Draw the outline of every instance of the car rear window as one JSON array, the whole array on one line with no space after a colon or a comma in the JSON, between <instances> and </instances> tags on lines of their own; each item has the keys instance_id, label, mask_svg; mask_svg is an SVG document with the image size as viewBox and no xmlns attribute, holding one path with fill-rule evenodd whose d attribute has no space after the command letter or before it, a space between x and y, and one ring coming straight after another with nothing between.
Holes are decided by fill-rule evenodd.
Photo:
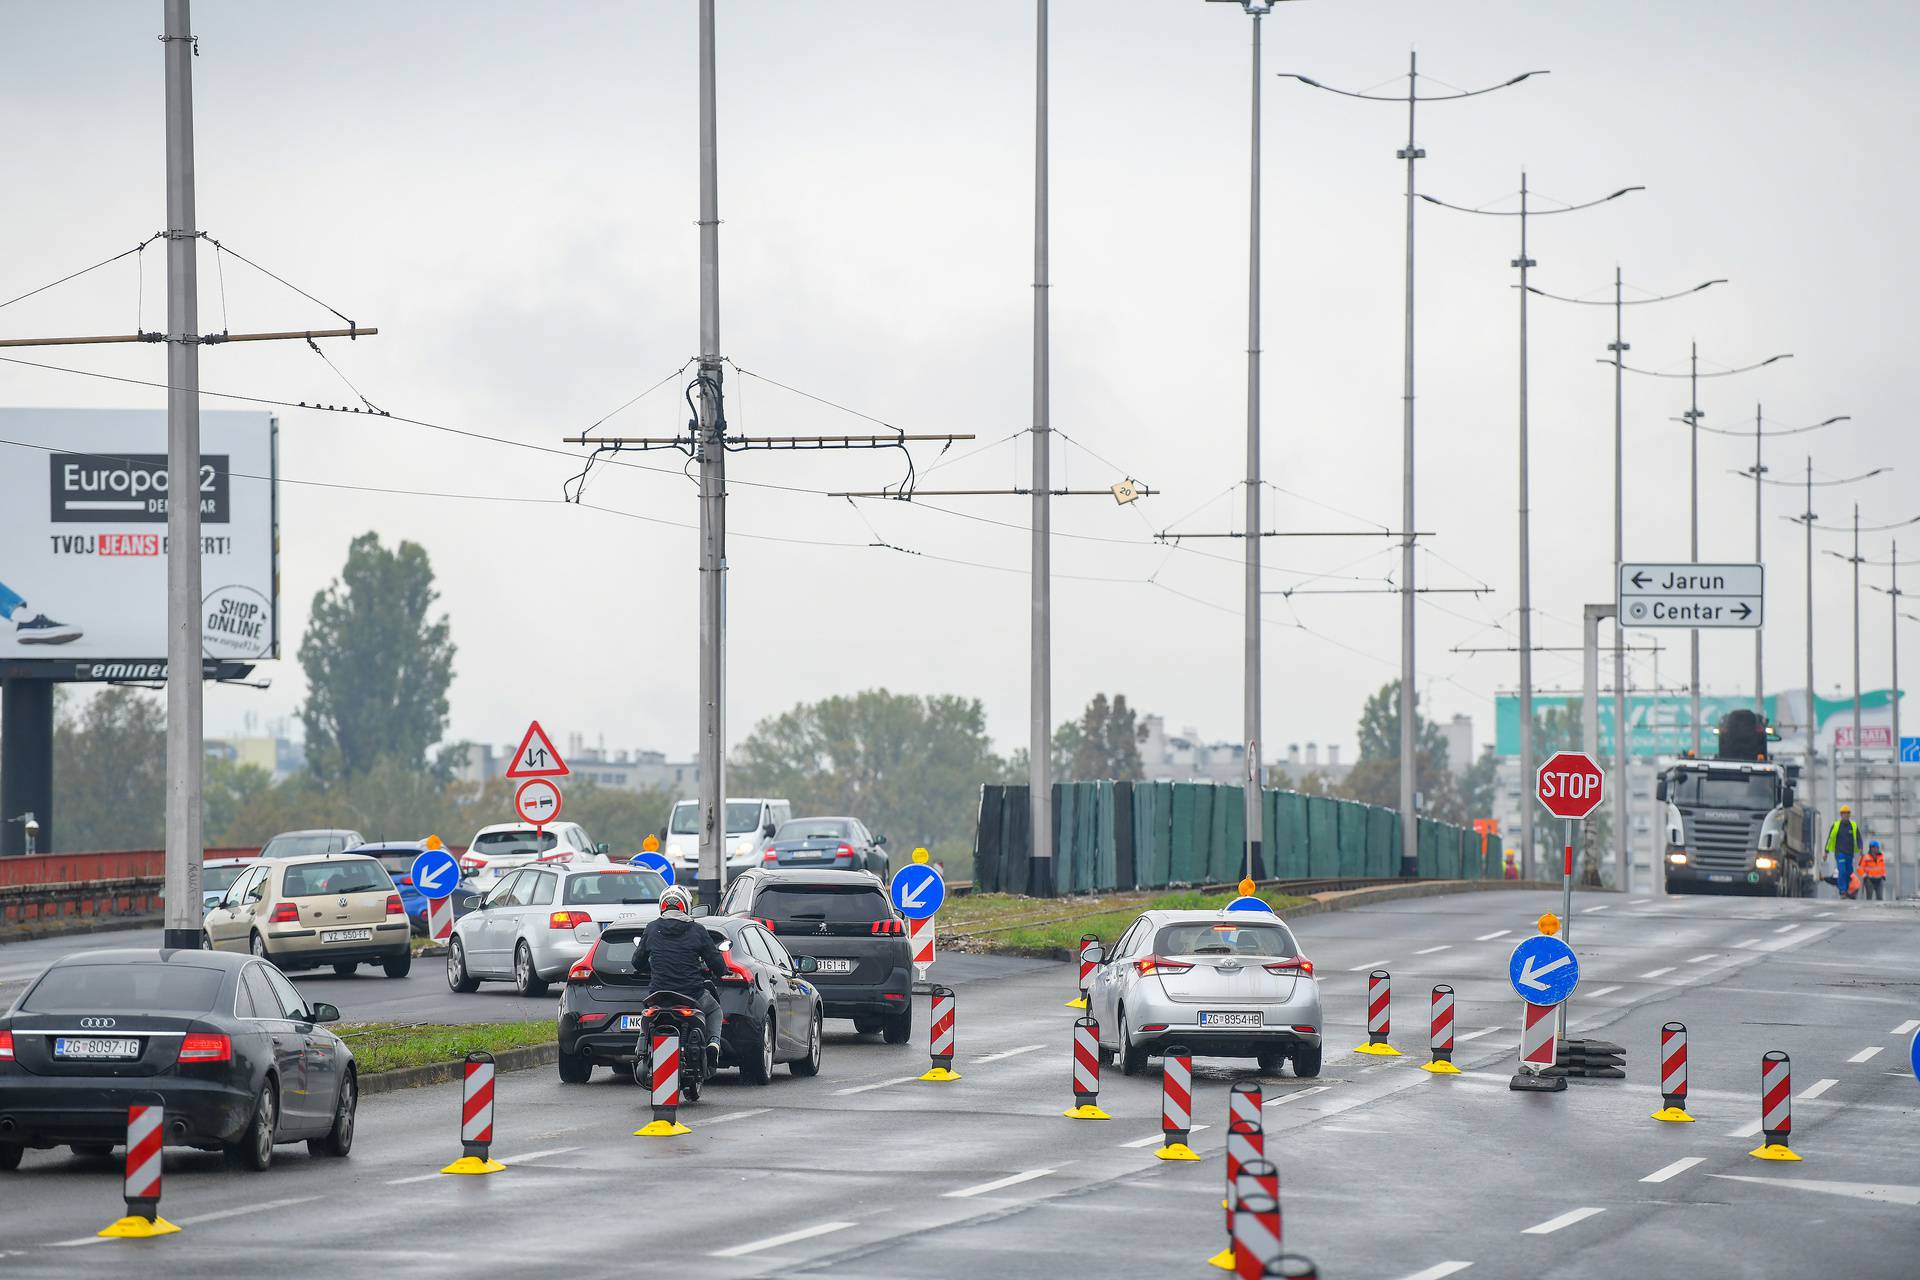
<instances>
[{"instance_id":1,"label":"car rear window","mask_svg":"<svg viewBox=\"0 0 1920 1280\"><path fill-rule=\"evenodd\" d=\"M565 905L655 904L666 888L665 879L656 872L640 869L590 872L568 877L565 883L563 900Z\"/></svg>"},{"instance_id":2,"label":"car rear window","mask_svg":"<svg viewBox=\"0 0 1920 1280\"><path fill-rule=\"evenodd\" d=\"M751 915L782 920L824 921L830 923L868 923L890 918L891 910L885 896L876 887L861 885L768 885L754 898Z\"/></svg>"},{"instance_id":3,"label":"car rear window","mask_svg":"<svg viewBox=\"0 0 1920 1280\"><path fill-rule=\"evenodd\" d=\"M556 847L557 837L551 830L541 831L537 839L534 831L512 831L484 832L475 837L470 852L491 857L500 856L529 855L550 850Z\"/></svg>"},{"instance_id":4,"label":"car rear window","mask_svg":"<svg viewBox=\"0 0 1920 1280\"><path fill-rule=\"evenodd\" d=\"M1290 933L1278 922L1195 921L1162 926L1156 938L1154 950L1160 956L1226 954L1281 957L1297 955L1297 947Z\"/></svg>"},{"instance_id":5,"label":"car rear window","mask_svg":"<svg viewBox=\"0 0 1920 1280\"><path fill-rule=\"evenodd\" d=\"M203 892L211 893L225 890L233 885L243 873L250 869L251 863L226 867L209 867L203 869Z\"/></svg>"},{"instance_id":6,"label":"car rear window","mask_svg":"<svg viewBox=\"0 0 1920 1280\"><path fill-rule=\"evenodd\" d=\"M394 887L387 871L374 860L356 860L344 862L298 865L287 868L283 877L282 897L298 897L388 891Z\"/></svg>"},{"instance_id":7,"label":"car rear window","mask_svg":"<svg viewBox=\"0 0 1920 1280\"><path fill-rule=\"evenodd\" d=\"M184 965L137 963L61 964L50 969L21 1002L20 1011L40 1013L101 1012L136 1013L163 1012L202 1013L211 1011L225 978L222 970Z\"/></svg>"},{"instance_id":8,"label":"car rear window","mask_svg":"<svg viewBox=\"0 0 1920 1280\"><path fill-rule=\"evenodd\" d=\"M355 841L349 839L346 832L319 832L296 835L275 836L262 851L260 856L264 858L284 858L342 851Z\"/></svg>"},{"instance_id":9,"label":"car rear window","mask_svg":"<svg viewBox=\"0 0 1920 1280\"><path fill-rule=\"evenodd\" d=\"M634 961L640 934L637 930L609 931L602 934L593 952L594 966L597 971L612 974L631 974L636 971ZM730 949L731 942L722 931L709 927L707 931L714 944L724 951Z\"/></svg>"},{"instance_id":10,"label":"car rear window","mask_svg":"<svg viewBox=\"0 0 1920 1280\"><path fill-rule=\"evenodd\" d=\"M780 841L818 839L846 839L851 837L850 823L843 820L790 820L779 827L775 838Z\"/></svg>"}]
</instances>

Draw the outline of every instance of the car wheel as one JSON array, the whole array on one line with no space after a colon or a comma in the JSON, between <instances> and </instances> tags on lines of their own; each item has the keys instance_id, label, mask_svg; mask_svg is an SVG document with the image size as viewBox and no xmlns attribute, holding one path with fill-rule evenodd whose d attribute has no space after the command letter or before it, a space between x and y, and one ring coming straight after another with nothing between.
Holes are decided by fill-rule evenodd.
<instances>
[{"instance_id":1,"label":"car wheel","mask_svg":"<svg viewBox=\"0 0 1920 1280\"><path fill-rule=\"evenodd\" d=\"M913 1017L911 1007L898 1014L886 1016L882 1028L884 1043L891 1045L902 1045L907 1043L911 1036Z\"/></svg>"},{"instance_id":2,"label":"car wheel","mask_svg":"<svg viewBox=\"0 0 1920 1280\"><path fill-rule=\"evenodd\" d=\"M267 948L263 936L256 932L250 936L249 948L252 955L258 959L273 962L273 959Z\"/></svg>"},{"instance_id":3,"label":"car wheel","mask_svg":"<svg viewBox=\"0 0 1920 1280\"><path fill-rule=\"evenodd\" d=\"M881 1032L883 1028L883 1021L879 1017L862 1016L856 1016L853 1020L856 1033L863 1035L875 1034Z\"/></svg>"},{"instance_id":4,"label":"car wheel","mask_svg":"<svg viewBox=\"0 0 1920 1280\"><path fill-rule=\"evenodd\" d=\"M561 1050L556 1058L560 1081L567 1084L580 1084L589 1082L593 1071L593 1063L585 1054L571 1053Z\"/></svg>"},{"instance_id":5,"label":"car wheel","mask_svg":"<svg viewBox=\"0 0 1920 1280\"><path fill-rule=\"evenodd\" d=\"M397 979L406 977L410 972L412 961L412 953L410 945L398 953L382 962L383 971L388 978Z\"/></svg>"},{"instance_id":6,"label":"car wheel","mask_svg":"<svg viewBox=\"0 0 1920 1280\"><path fill-rule=\"evenodd\" d=\"M774 1066L775 1050L777 1043L774 1019L770 1015L760 1029L758 1050L750 1055L743 1055L740 1067L741 1077L754 1085L765 1085L771 1082Z\"/></svg>"},{"instance_id":7,"label":"car wheel","mask_svg":"<svg viewBox=\"0 0 1920 1280\"><path fill-rule=\"evenodd\" d=\"M333 972L340 977L349 977L354 975L358 967L356 963L348 962L340 962L332 965Z\"/></svg>"},{"instance_id":8,"label":"car wheel","mask_svg":"<svg viewBox=\"0 0 1920 1280\"><path fill-rule=\"evenodd\" d=\"M1123 1007L1119 1012L1119 1037L1116 1052L1121 1073L1129 1077L1141 1074L1147 1066L1148 1052L1144 1047L1138 1049L1133 1045L1127 1016Z\"/></svg>"},{"instance_id":9,"label":"car wheel","mask_svg":"<svg viewBox=\"0 0 1920 1280\"><path fill-rule=\"evenodd\" d=\"M519 995L532 998L546 994L548 986L535 969L530 950L524 941L516 946L514 969L514 986Z\"/></svg>"},{"instance_id":10,"label":"car wheel","mask_svg":"<svg viewBox=\"0 0 1920 1280\"><path fill-rule=\"evenodd\" d=\"M465 961L463 943L456 937L450 940L446 963L447 984L452 992L465 994L475 992L480 985L479 980L470 976Z\"/></svg>"},{"instance_id":11,"label":"car wheel","mask_svg":"<svg viewBox=\"0 0 1920 1280\"><path fill-rule=\"evenodd\" d=\"M234 1167L264 1173L271 1165L277 1127L277 1095L273 1081L269 1079L263 1086L257 1098L251 1119L241 1139L225 1148L226 1159Z\"/></svg>"},{"instance_id":12,"label":"car wheel","mask_svg":"<svg viewBox=\"0 0 1920 1280\"><path fill-rule=\"evenodd\" d=\"M24 1154L24 1148L17 1144L0 1143L0 1171L9 1171L17 1169L21 1162Z\"/></svg>"},{"instance_id":13,"label":"car wheel","mask_svg":"<svg viewBox=\"0 0 1920 1280\"><path fill-rule=\"evenodd\" d=\"M349 1067L342 1081L330 1130L323 1137L309 1140L308 1147L311 1155L343 1158L349 1155L353 1143L357 1113L358 1088L356 1072Z\"/></svg>"},{"instance_id":14,"label":"car wheel","mask_svg":"<svg viewBox=\"0 0 1920 1280\"><path fill-rule=\"evenodd\" d=\"M203 931L201 938L201 949L207 951L213 951L215 948L212 940L209 934Z\"/></svg>"},{"instance_id":15,"label":"car wheel","mask_svg":"<svg viewBox=\"0 0 1920 1280\"><path fill-rule=\"evenodd\" d=\"M1293 1053L1292 1058L1295 1076L1302 1078L1317 1078L1321 1073L1323 1051L1321 1046L1302 1046Z\"/></svg>"},{"instance_id":16,"label":"car wheel","mask_svg":"<svg viewBox=\"0 0 1920 1280\"><path fill-rule=\"evenodd\" d=\"M109 1155L114 1147L109 1143L72 1143L70 1148L74 1155L86 1158L98 1159Z\"/></svg>"},{"instance_id":17,"label":"car wheel","mask_svg":"<svg viewBox=\"0 0 1920 1280\"><path fill-rule=\"evenodd\" d=\"M1259 1052L1257 1056L1260 1071L1265 1074L1276 1075L1282 1071L1288 1060L1288 1054L1282 1049L1270 1049Z\"/></svg>"},{"instance_id":18,"label":"car wheel","mask_svg":"<svg viewBox=\"0 0 1920 1280\"><path fill-rule=\"evenodd\" d=\"M809 1041L806 1055L789 1063L791 1073L797 1077L816 1077L821 1069L823 1050L822 1015L816 1010L810 1020Z\"/></svg>"}]
</instances>

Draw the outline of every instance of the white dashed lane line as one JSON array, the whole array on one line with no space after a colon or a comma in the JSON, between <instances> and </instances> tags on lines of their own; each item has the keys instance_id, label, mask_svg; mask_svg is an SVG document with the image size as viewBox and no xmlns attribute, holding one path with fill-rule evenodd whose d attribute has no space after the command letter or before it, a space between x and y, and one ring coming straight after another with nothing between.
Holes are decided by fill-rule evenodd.
<instances>
[{"instance_id":1,"label":"white dashed lane line","mask_svg":"<svg viewBox=\"0 0 1920 1280\"><path fill-rule=\"evenodd\" d=\"M1601 904L1581 909L1581 914L1593 913L1609 909L1613 904L1608 903L1606 904Z\"/></svg>"},{"instance_id":2,"label":"white dashed lane line","mask_svg":"<svg viewBox=\"0 0 1920 1280\"><path fill-rule=\"evenodd\" d=\"M1858 1064L1867 1062L1884 1050L1884 1046L1871 1046L1863 1049L1846 1060L1850 1064Z\"/></svg>"},{"instance_id":3,"label":"white dashed lane line","mask_svg":"<svg viewBox=\"0 0 1920 1280\"><path fill-rule=\"evenodd\" d=\"M1160 1143L1165 1140L1165 1133L1161 1132L1146 1138L1129 1141L1118 1145L1123 1148L1132 1149L1141 1148ZM1193 1124L1189 1130L1189 1135L1211 1128L1205 1124Z\"/></svg>"},{"instance_id":4,"label":"white dashed lane line","mask_svg":"<svg viewBox=\"0 0 1920 1280\"><path fill-rule=\"evenodd\" d=\"M1708 953L1688 958L1687 963L1692 964L1696 964L1710 961L1717 958L1717 953Z\"/></svg>"},{"instance_id":5,"label":"white dashed lane line","mask_svg":"<svg viewBox=\"0 0 1920 1280\"><path fill-rule=\"evenodd\" d=\"M1347 972L1363 972L1383 968L1388 962L1383 960L1381 961L1368 962L1348 969Z\"/></svg>"},{"instance_id":6,"label":"white dashed lane line","mask_svg":"<svg viewBox=\"0 0 1920 1280\"><path fill-rule=\"evenodd\" d=\"M919 1076L904 1076L866 1084L838 1089L834 1091L835 1096L849 1096L918 1080Z\"/></svg>"},{"instance_id":7,"label":"white dashed lane line","mask_svg":"<svg viewBox=\"0 0 1920 1280\"><path fill-rule=\"evenodd\" d=\"M1676 1161L1639 1180L1643 1183L1663 1183L1696 1166L1705 1162L1705 1157L1688 1157Z\"/></svg>"},{"instance_id":8,"label":"white dashed lane line","mask_svg":"<svg viewBox=\"0 0 1920 1280\"><path fill-rule=\"evenodd\" d=\"M1669 966L1655 969L1642 975L1643 979L1654 979L1673 972L1675 967Z\"/></svg>"},{"instance_id":9,"label":"white dashed lane line","mask_svg":"<svg viewBox=\"0 0 1920 1280\"><path fill-rule=\"evenodd\" d=\"M1761 1121L1754 1120L1736 1130L1730 1131L1726 1136L1734 1138L1750 1138L1760 1134L1762 1126Z\"/></svg>"},{"instance_id":10,"label":"white dashed lane line","mask_svg":"<svg viewBox=\"0 0 1920 1280\"><path fill-rule=\"evenodd\" d=\"M976 1061L981 1064L996 1062L1044 1048L1042 1044L1032 1044L997 1052L980 1057Z\"/></svg>"},{"instance_id":11,"label":"white dashed lane line","mask_svg":"<svg viewBox=\"0 0 1920 1280\"><path fill-rule=\"evenodd\" d=\"M1781 926L1773 931L1777 934L1784 934L1793 931L1802 927L1799 923L1791 923Z\"/></svg>"},{"instance_id":12,"label":"white dashed lane line","mask_svg":"<svg viewBox=\"0 0 1920 1280\"><path fill-rule=\"evenodd\" d=\"M1489 1026L1460 1034L1455 1037L1456 1043L1468 1041L1487 1035L1500 1030L1499 1026Z\"/></svg>"},{"instance_id":13,"label":"white dashed lane line","mask_svg":"<svg viewBox=\"0 0 1920 1280\"><path fill-rule=\"evenodd\" d=\"M1481 942L1493 940L1509 935L1512 931L1511 929L1502 929L1497 931L1475 937L1475 941Z\"/></svg>"},{"instance_id":14,"label":"white dashed lane line","mask_svg":"<svg viewBox=\"0 0 1920 1280\"><path fill-rule=\"evenodd\" d=\"M733 1111L714 1116L703 1118L703 1125L708 1126L770 1113L771 1108L754 1108L742 1110Z\"/></svg>"},{"instance_id":15,"label":"white dashed lane line","mask_svg":"<svg viewBox=\"0 0 1920 1280\"><path fill-rule=\"evenodd\" d=\"M712 1252L709 1256L723 1258L740 1257L846 1229L855 1224L848 1222L826 1222L809 1227Z\"/></svg>"},{"instance_id":16,"label":"white dashed lane line","mask_svg":"<svg viewBox=\"0 0 1920 1280\"><path fill-rule=\"evenodd\" d=\"M1469 1261L1443 1261L1405 1277L1404 1280L1443 1280L1474 1265Z\"/></svg>"},{"instance_id":17,"label":"white dashed lane line","mask_svg":"<svg viewBox=\"0 0 1920 1280\"><path fill-rule=\"evenodd\" d=\"M1611 994L1620 990L1620 986L1610 986L1587 993L1587 998L1595 998Z\"/></svg>"},{"instance_id":18,"label":"white dashed lane line","mask_svg":"<svg viewBox=\"0 0 1920 1280\"><path fill-rule=\"evenodd\" d=\"M970 1198L1003 1189L1050 1175L1055 1171L1050 1168L1044 1168L1025 1171L973 1186L944 1193L947 1198Z\"/></svg>"},{"instance_id":19,"label":"white dashed lane line","mask_svg":"<svg viewBox=\"0 0 1920 1280\"><path fill-rule=\"evenodd\" d=\"M1583 1207L1568 1212L1523 1230L1523 1234L1543 1235L1550 1234L1604 1212L1603 1207Z\"/></svg>"},{"instance_id":20,"label":"white dashed lane line","mask_svg":"<svg viewBox=\"0 0 1920 1280\"><path fill-rule=\"evenodd\" d=\"M1414 955L1427 955L1450 949L1451 944L1443 944L1436 946L1416 951Z\"/></svg>"},{"instance_id":21,"label":"white dashed lane line","mask_svg":"<svg viewBox=\"0 0 1920 1280\"><path fill-rule=\"evenodd\" d=\"M1906 1021L1894 1028L1891 1033L1896 1036L1906 1035L1920 1029L1920 1019Z\"/></svg>"},{"instance_id":22,"label":"white dashed lane line","mask_svg":"<svg viewBox=\"0 0 1920 1280\"><path fill-rule=\"evenodd\" d=\"M1817 1098L1838 1083L1838 1079L1825 1078L1815 1082L1796 1096L1803 1100L1809 1100Z\"/></svg>"}]
</instances>

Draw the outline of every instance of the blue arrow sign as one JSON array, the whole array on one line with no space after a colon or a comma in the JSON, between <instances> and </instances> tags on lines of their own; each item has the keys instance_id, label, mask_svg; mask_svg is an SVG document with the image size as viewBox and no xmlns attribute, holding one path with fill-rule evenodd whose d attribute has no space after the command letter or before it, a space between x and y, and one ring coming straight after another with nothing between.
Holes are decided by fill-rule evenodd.
<instances>
[{"instance_id":1,"label":"blue arrow sign","mask_svg":"<svg viewBox=\"0 0 1920 1280\"><path fill-rule=\"evenodd\" d=\"M458 864L453 855L444 849L429 849L422 852L412 861L409 873L415 887L428 899L449 898L454 892L460 880Z\"/></svg>"},{"instance_id":2,"label":"blue arrow sign","mask_svg":"<svg viewBox=\"0 0 1920 1280\"><path fill-rule=\"evenodd\" d=\"M1910 736L1902 736L1899 740L1899 758L1902 763L1920 763L1920 737Z\"/></svg>"},{"instance_id":3,"label":"blue arrow sign","mask_svg":"<svg viewBox=\"0 0 1920 1280\"><path fill-rule=\"evenodd\" d=\"M1241 896L1228 903L1224 909L1228 911L1251 912L1264 912L1272 915L1272 907L1262 899L1256 896Z\"/></svg>"},{"instance_id":4,"label":"blue arrow sign","mask_svg":"<svg viewBox=\"0 0 1920 1280\"><path fill-rule=\"evenodd\" d=\"M1910 1044L1910 1062L1916 1078L1920 1080L1920 1029L1916 1029Z\"/></svg>"},{"instance_id":5,"label":"blue arrow sign","mask_svg":"<svg viewBox=\"0 0 1920 1280\"><path fill-rule=\"evenodd\" d=\"M1579 980L1579 966L1573 950L1559 938L1547 935L1537 935L1524 940L1515 947L1510 958L1510 979L1514 989L1527 1002L1542 1006L1556 1006L1569 997Z\"/></svg>"},{"instance_id":6,"label":"blue arrow sign","mask_svg":"<svg viewBox=\"0 0 1920 1280\"><path fill-rule=\"evenodd\" d=\"M890 896L895 907L908 919L919 920L932 917L943 905L945 893L944 883L939 873L929 865L916 863L904 867L892 877L890 884Z\"/></svg>"},{"instance_id":7,"label":"blue arrow sign","mask_svg":"<svg viewBox=\"0 0 1920 1280\"><path fill-rule=\"evenodd\" d=\"M672 886L675 882L675 870L670 861L661 853L648 851L635 855L631 861L633 866L653 871L661 875L667 885Z\"/></svg>"}]
</instances>

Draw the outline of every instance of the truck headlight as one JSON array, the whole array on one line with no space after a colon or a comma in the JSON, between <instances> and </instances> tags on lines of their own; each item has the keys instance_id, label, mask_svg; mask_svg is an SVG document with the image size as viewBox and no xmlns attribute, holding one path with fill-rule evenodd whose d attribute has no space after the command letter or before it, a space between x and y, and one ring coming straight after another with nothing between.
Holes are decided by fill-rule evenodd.
<instances>
[{"instance_id":1,"label":"truck headlight","mask_svg":"<svg viewBox=\"0 0 1920 1280\"><path fill-rule=\"evenodd\" d=\"M1754 861L1754 865L1756 869L1765 871L1774 869L1778 865L1775 859L1765 856L1757 856Z\"/></svg>"},{"instance_id":2,"label":"truck headlight","mask_svg":"<svg viewBox=\"0 0 1920 1280\"><path fill-rule=\"evenodd\" d=\"M1686 865L1689 861L1687 853L1681 852L1672 852L1667 855L1667 861L1673 865Z\"/></svg>"}]
</instances>

